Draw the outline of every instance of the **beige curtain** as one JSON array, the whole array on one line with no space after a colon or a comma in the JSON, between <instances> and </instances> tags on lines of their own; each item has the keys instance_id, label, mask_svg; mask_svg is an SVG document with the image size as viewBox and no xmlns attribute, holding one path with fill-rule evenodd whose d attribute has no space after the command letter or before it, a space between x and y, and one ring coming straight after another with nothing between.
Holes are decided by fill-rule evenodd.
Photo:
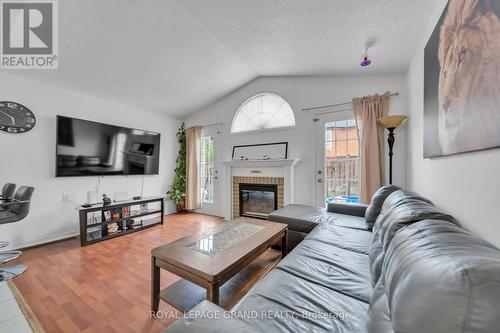
<instances>
[{"instance_id":1,"label":"beige curtain","mask_svg":"<svg viewBox=\"0 0 500 333\"><path fill-rule=\"evenodd\" d=\"M385 172L384 165L385 156L384 149L384 135L383 128L377 124L377 120L382 117L387 115L389 110L390 92L387 92L383 95L376 95L353 99L353 106L360 145L360 203L369 203L374 192L384 184L384 176Z\"/></svg>"},{"instance_id":2,"label":"beige curtain","mask_svg":"<svg viewBox=\"0 0 500 333\"><path fill-rule=\"evenodd\" d=\"M201 209L200 186L199 174L200 162L201 131L202 127L201 126L196 126L186 129L186 177L187 178L186 185L186 209Z\"/></svg>"}]
</instances>

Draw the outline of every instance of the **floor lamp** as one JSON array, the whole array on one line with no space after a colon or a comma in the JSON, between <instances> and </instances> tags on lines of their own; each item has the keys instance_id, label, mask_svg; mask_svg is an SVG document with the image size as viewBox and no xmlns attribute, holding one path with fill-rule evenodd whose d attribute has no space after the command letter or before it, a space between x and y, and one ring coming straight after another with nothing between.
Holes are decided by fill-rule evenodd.
<instances>
[{"instance_id":1,"label":"floor lamp","mask_svg":"<svg viewBox=\"0 0 500 333\"><path fill-rule=\"evenodd\" d=\"M392 116L386 116L378 119L378 124L385 128L389 131L388 137L389 153L389 184L392 184L392 167L393 147L395 140L394 134L394 130L399 126L400 126L403 121L407 119L407 116L403 115L394 115Z\"/></svg>"}]
</instances>

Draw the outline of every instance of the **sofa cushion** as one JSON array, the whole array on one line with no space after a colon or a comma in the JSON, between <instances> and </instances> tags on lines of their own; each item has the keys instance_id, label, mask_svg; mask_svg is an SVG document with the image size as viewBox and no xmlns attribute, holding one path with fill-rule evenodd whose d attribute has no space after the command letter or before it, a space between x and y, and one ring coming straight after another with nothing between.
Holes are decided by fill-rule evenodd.
<instances>
[{"instance_id":1,"label":"sofa cushion","mask_svg":"<svg viewBox=\"0 0 500 333\"><path fill-rule=\"evenodd\" d=\"M325 208L309 206L308 205L290 204L273 212L268 215L268 220L288 224L290 230L298 231L308 233L322 221L326 212Z\"/></svg>"},{"instance_id":2,"label":"sofa cushion","mask_svg":"<svg viewBox=\"0 0 500 333\"><path fill-rule=\"evenodd\" d=\"M290 230L306 233L308 233L314 229L319 223L326 223L367 230L366 224L363 217L329 212L324 208L295 204L290 204L269 214L268 216L268 220L288 224ZM361 210L365 208L357 208Z\"/></svg>"},{"instance_id":3,"label":"sofa cushion","mask_svg":"<svg viewBox=\"0 0 500 333\"><path fill-rule=\"evenodd\" d=\"M397 231L406 226L419 221L427 219L438 220L445 220L457 224L458 222L450 215L445 213L433 205L431 201L419 195L409 191L403 190L397 190L389 195L384 202L381 212L378 217L373 230L374 236L369 248L369 254L372 278L374 284L377 282L381 272L384 253Z\"/></svg>"},{"instance_id":4,"label":"sofa cushion","mask_svg":"<svg viewBox=\"0 0 500 333\"><path fill-rule=\"evenodd\" d=\"M373 237L373 233L369 231L356 228L345 227L340 225L335 224L321 223L320 225L307 235L306 239L318 241L324 243L348 250L367 255L368 254L369 246Z\"/></svg>"},{"instance_id":5,"label":"sofa cushion","mask_svg":"<svg viewBox=\"0 0 500 333\"><path fill-rule=\"evenodd\" d=\"M459 224L454 217L444 212L439 208L428 202L422 200L418 197L413 197L408 195L396 204L385 209L379 225L379 229L377 232L379 240L383 246L384 250L388 247L392 239L398 230L405 226L421 220L444 220L455 224ZM397 195L397 192L392 193Z\"/></svg>"},{"instance_id":6,"label":"sofa cushion","mask_svg":"<svg viewBox=\"0 0 500 333\"><path fill-rule=\"evenodd\" d=\"M351 251L326 243L306 238L286 257L277 265L277 268L291 274L352 297L364 302L368 303L370 299L372 291L372 287L370 277L369 264L367 255Z\"/></svg>"},{"instance_id":7,"label":"sofa cushion","mask_svg":"<svg viewBox=\"0 0 500 333\"><path fill-rule=\"evenodd\" d=\"M383 203L388 196L395 191L400 189L399 187L394 185L388 184L378 189L374 194L372 198L371 202L368 206L365 213L365 218L368 229L371 230L375 222L381 211Z\"/></svg>"},{"instance_id":8,"label":"sofa cushion","mask_svg":"<svg viewBox=\"0 0 500 333\"><path fill-rule=\"evenodd\" d=\"M370 304L369 327L372 332L387 332L387 316L389 316L392 330L396 332L497 332L500 325L500 309L497 304L500 297L500 251L492 245L467 231L448 221L438 220L424 220L403 228L396 233L385 253L381 278Z\"/></svg>"},{"instance_id":9,"label":"sofa cushion","mask_svg":"<svg viewBox=\"0 0 500 333\"><path fill-rule=\"evenodd\" d=\"M357 332L366 332L366 324L368 304L321 285L288 273L280 269L273 269L233 308L232 313L246 313L257 310L257 318L244 319L245 323L255 328L261 332L334 332L338 333ZM269 317L263 318L262 313Z\"/></svg>"},{"instance_id":10,"label":"sofa cushion","mask_svg":"<svg viewBox=\"0 0 500 333\"><path fill-rule=\"evenodd\" d=\"M384 215L391 210L399 206L403 206L408 203L423 202L429 205L434 206L434 204L428 199L414 192L409 191L401 189L391 193L386 199L383 204L380 212L373 227L373 231L375 234L379 230L381 225L385 219Z\"/></svg>"},{"instance_id":11,"label":"sofa cushion","mask_svg":"<svg viewBox=\"0 0 500 333\"><path fill-rule=\"evenodd\" d=\"M362 217L364 217L366 213L367 205L358 203L339 203L335 202L333 203L329 203L327 206L327 210L328 212L341 214Z\"/></svg>"},{"instance_id":12,"label":"sofa cushion","mask_svg":"<svg viewBox=\"0 0 500 333\"><path fill-rule=\"evenodd\" d=\"M368 254L369 256L370 270L372 282L375 285L379 279L382 271L383 259L383 252L382 245L379 240L379 236L378 233L373 233L373 237L371 242L369 246Z\"/></svg>"}]
</instances>

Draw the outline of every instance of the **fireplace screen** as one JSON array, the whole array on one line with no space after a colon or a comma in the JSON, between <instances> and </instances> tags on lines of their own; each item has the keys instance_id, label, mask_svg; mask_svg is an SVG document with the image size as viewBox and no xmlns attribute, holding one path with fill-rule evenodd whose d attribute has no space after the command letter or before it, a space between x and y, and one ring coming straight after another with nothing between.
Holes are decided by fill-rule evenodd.
<instances>
[{"instance_id":1,"label":"fireplace screen","mask_svg":"<svg viewBox=\"0 0 500 333\"><path fill-rule=\"evenodd\" d=\"M239 186L240 216L244 216L265 219L267 219L268 214L277 209L277 185L259 184L241 184L240 182Z\"/></svg>"}]
</instances>

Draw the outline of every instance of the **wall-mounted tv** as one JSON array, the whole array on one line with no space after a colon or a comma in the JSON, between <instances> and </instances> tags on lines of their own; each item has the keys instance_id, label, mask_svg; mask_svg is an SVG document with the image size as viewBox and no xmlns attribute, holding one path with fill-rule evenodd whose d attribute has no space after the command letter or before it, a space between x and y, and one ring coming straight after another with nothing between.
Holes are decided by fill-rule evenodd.
<instances>
[{"instance_id":1,"label":"wall-mounted tv","mask_svg":"<svg viewBox=\"0 0 500 333\"><path fill-rule=\"evenodd\" d=\"M57 116L56 177L91 176L118 175L151 175L158 174L159 170L160 142L160 134L155 132L129 128L79 119L62 116Z\"/></svg>"}]
</instances>

